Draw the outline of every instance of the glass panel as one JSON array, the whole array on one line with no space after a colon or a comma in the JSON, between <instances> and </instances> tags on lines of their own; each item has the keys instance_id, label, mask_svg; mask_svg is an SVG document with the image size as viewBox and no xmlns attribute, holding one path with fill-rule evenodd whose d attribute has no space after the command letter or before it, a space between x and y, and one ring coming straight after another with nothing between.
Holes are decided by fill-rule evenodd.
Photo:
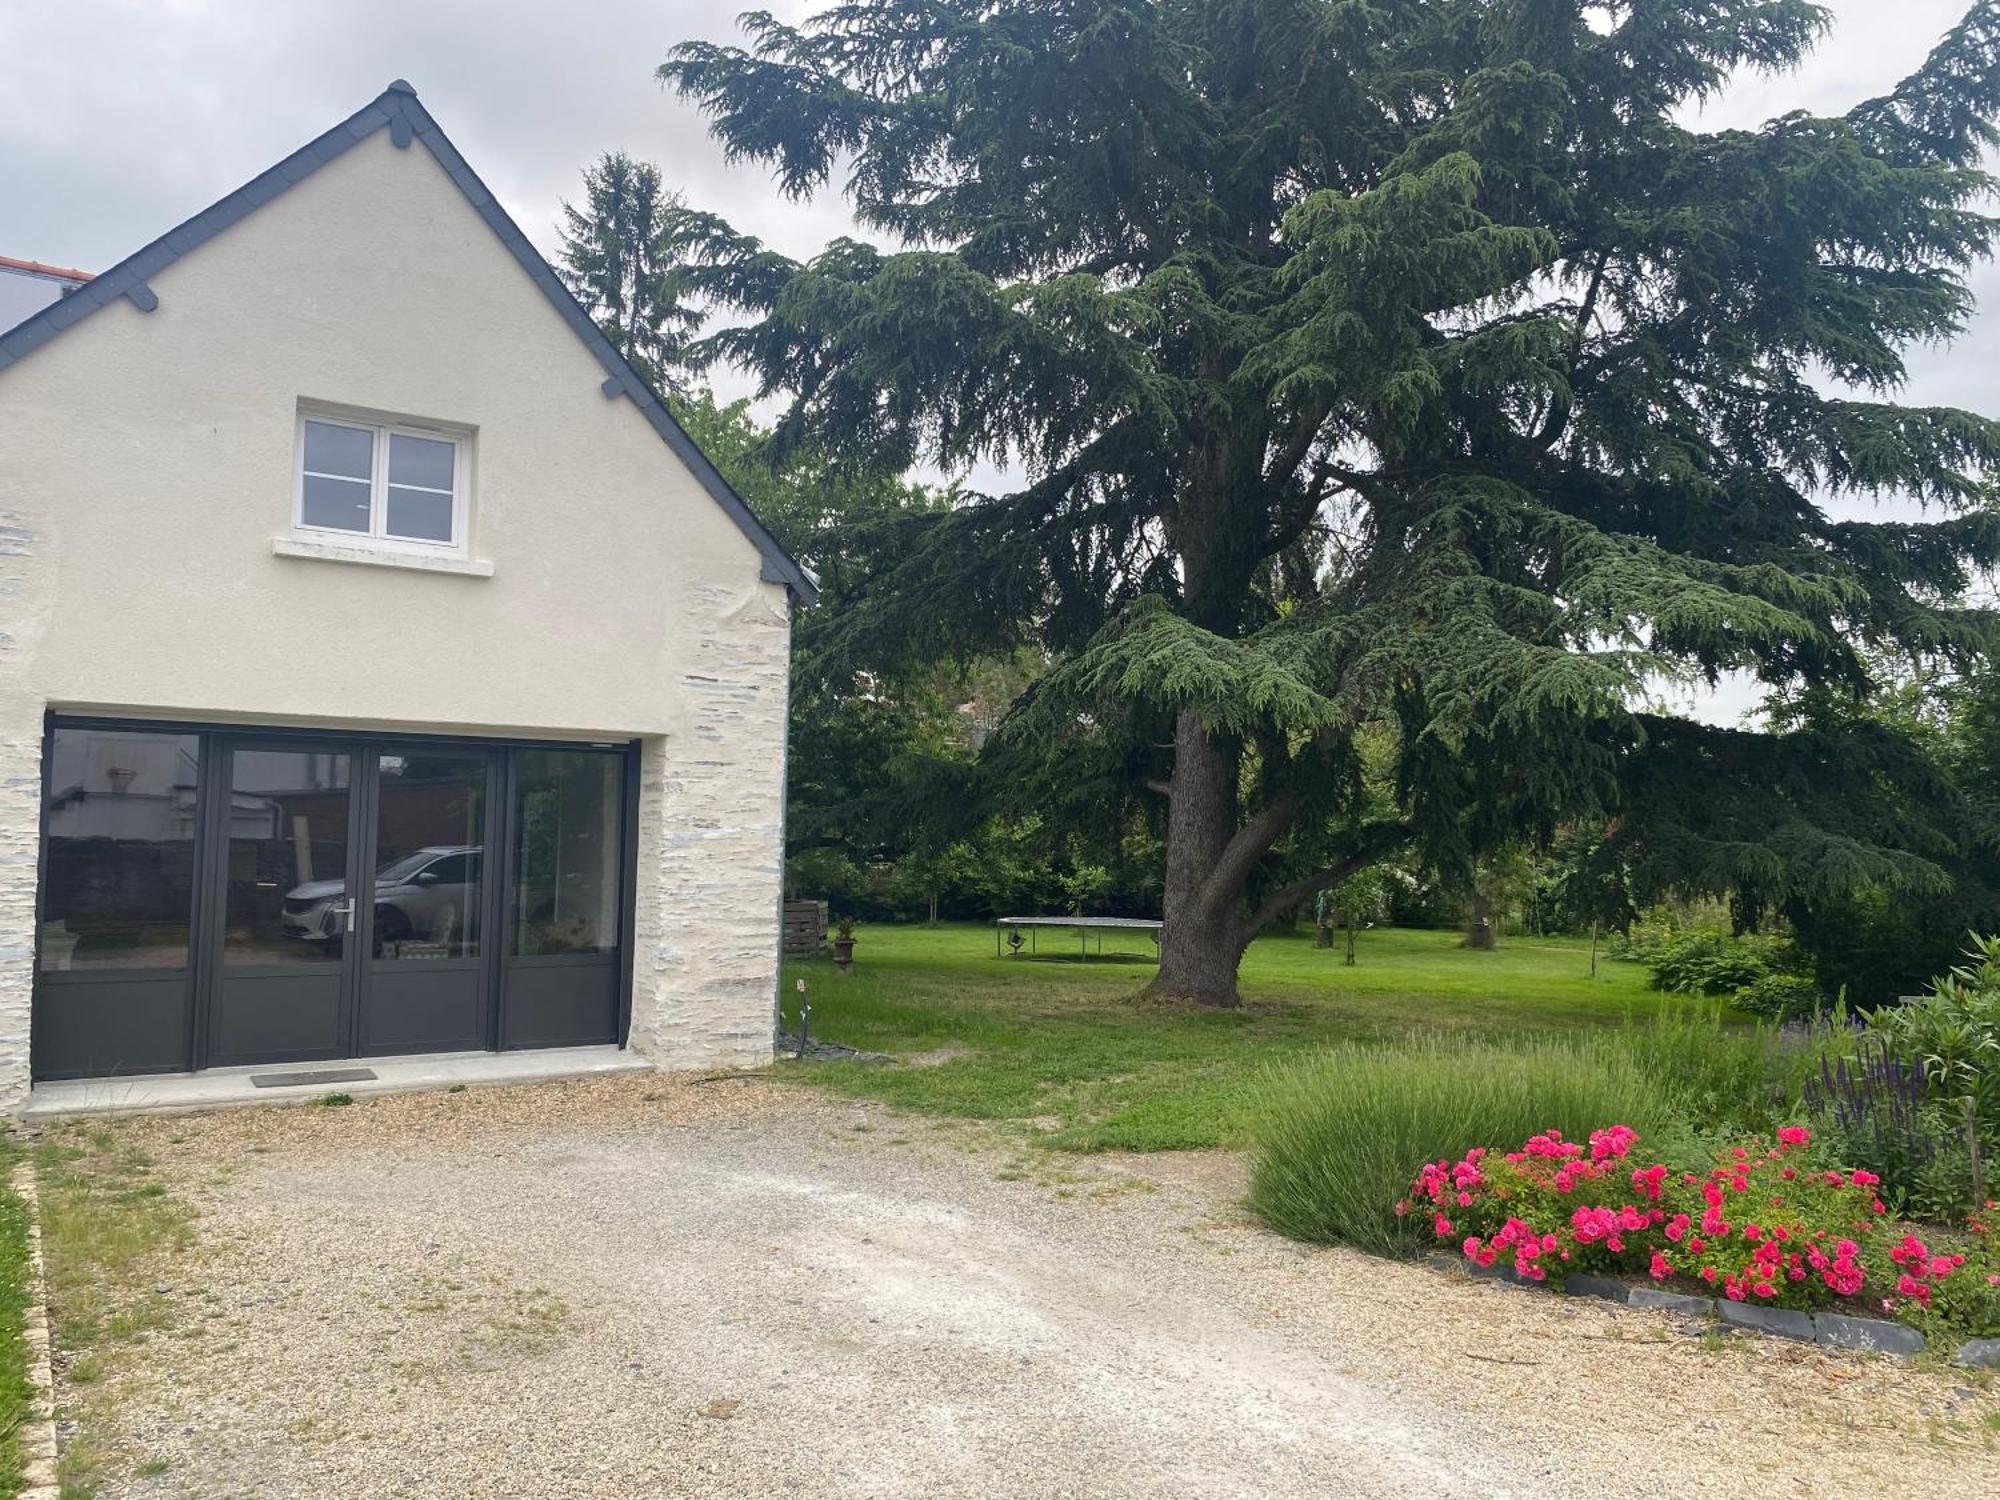
<instances>
[{"instance_id":1,"label":"glass panel","mask_svg":"<svg viewBox=\"0 0 2000 1500\"><path fill-rule=\"evenodd\" d=\"M307 475L303 478L301 515L302 525L365 532L370 528L370 485L366 482Z\"/></svg>"},{"instance_id":2,"label":"glass panel","mask_svg":"<svg viewBox=\"0 0 2000 1500\"><path fill-rule=\"evenodd\" d=\"M611 952L617 947L620 908L622 759L614 754L561 751L526 751L519 753L515 812L517 873L513 904L516 917L515 953L522 956Z\"/></svg>"},{"instance_id":3,"label":"glass panel","mask_svg":"<svg viewBox=\"0 0 2000 1500\"><path fill-rule=\"evenodd\" d=\"M340 959L350 924L345 878L348 846L351 756L314 749L282 750L241 749L233 754L229 807L223 960L226 965L264 965Z\"/></svg>"},{"instance_id":4,"label":"glass panel","mask_svg":"<svg viewBox=\"0 0 2000 1500\"><path fill-rule=\"evenodd\" d=\"M402 434L390 434L389 480L392 484L444 490L452 490L455 445L450 442L414 437Z\"/></svg>"},{"instance_id":5,"label":"glass panel","mask_svg":"<svg viewBox=\"0 0 2000 1500\"><path fill-rule=\"evenodd\" d=\"M200 742L196 735L60 727L53 732L45 819L48 839L40 929L40 965L43 971L183 968L187 965L196 833L195 818Z\"/></svg>"},{"instance_id":6,"label":"glass panel","mask_svg":"<svg viewBox=\"0 0 2000 1500\"><path fill-rule=\"evenodd\" d=\"M390 535L409 539L444 542L451 542L454 504L450 494L391 486L387 492L386 532Z\"/></svg>"},{"instance_id":7,"label":"glass panel","mask_svg":"<svg viewBox=\"0 0 2000 1500\"><path fill-rule=\"evenodd\" d=\"M382 754L379 759L380 785L374 901L374 951L382 960L478 957L483 888L482 851L487 789L487 760L482 754Z\"/></svg>"},{"instance_id":8,"label":"glass panel","mask_svg":"<svg viewBox=\"0 0 2000 1500\"><path fill-rule=\"evenodd\" d=\"M374 433L370 430L307 420L305 427L303 468L309 473L340 476L368 481L372 475Z\"/></svg>"}]
</instances>

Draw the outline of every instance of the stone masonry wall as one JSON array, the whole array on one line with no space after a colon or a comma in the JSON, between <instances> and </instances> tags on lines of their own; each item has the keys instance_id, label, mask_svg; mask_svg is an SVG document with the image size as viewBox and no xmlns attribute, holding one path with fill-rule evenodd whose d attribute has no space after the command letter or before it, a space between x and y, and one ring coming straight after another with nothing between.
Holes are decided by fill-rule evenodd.
<instances>
[{"instance_id":1,"label":"stone masonry wall","mask_svg":"<svg viewBox=\"0 0 2000 1500\"><path fill-rule=\"evenodd\" d=\"M775 1041L775 999L780 940L785 749L789 674L789 613L781 587L761 583L747 598L739 587L697 588L685 606L695 616L685 638L697 641L679 684L681 731L642 744L632 1046L664 1069L763 1065L771 1060Z\"/></svg>"},{"instance_id":2,"label":"stone masonry wall","mask_svg":"<svg viewBox=\"0 0 2000 1500\"><path fill-rule=\"evenodd\" d=\"M46 624L52 587L52 539L35 531L28 516L0 510L0 1116L12 1115L26 1099L30 1086L30 1046L41 803L41 763L44 701L27 680L26 664L32 660Z\"/></svg>"}]
</instances>

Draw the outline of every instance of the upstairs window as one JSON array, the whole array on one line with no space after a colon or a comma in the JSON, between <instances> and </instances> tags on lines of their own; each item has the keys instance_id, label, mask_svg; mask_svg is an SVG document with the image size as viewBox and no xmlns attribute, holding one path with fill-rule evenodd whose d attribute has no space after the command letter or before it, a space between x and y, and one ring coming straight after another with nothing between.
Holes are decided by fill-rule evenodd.
<instances>
[{"instance_id":1,"label":"upstairs window","mask_svg":"<svg viewBox=\"0 0 2000 1500\"><path fill-rule=\"evenodd\" d=\"M345 536L412 550L462 552L466 545L466 439L441 431L302 413L294 522L298 532L333 539Z\"/></svg>"}]
</instances>

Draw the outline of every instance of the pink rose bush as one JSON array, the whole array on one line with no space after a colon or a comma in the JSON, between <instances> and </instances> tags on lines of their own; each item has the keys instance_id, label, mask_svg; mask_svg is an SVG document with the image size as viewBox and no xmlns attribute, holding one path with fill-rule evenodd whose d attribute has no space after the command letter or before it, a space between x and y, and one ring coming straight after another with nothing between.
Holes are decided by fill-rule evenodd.
<instances>
[{"instance_id":1,"label":"pink rose bush","mask_svg":"<svg viewBox=\"0 0 2000 1500\"><path fill-rule=\"evenodd\" d=\"M1806 1309L1864 1297L1888 1312L1920 1317L1945 1304L1966 1304L1973 1323L1983 1322L1984 1292L2000 1291L2000 1257L1940 1248L1907 1230L1894 1239L1873 1173L1808 1166L1809 1129L1783 1126L1774 1141L1739 1144L1722 1153L1705 1172L1680 1171L1634 1154L1641 1138L1630 1126L1612 1125L1577 1143L1550 1129L1503 1153L1475 1147L1460 1160L1427 1163L1397 1212L1426 1214L1434 1234L1481 1268L1504 1264L1529 1281L1580 1270L1695 1282L1730 1300Z\"/></svg>"}]
</instances>

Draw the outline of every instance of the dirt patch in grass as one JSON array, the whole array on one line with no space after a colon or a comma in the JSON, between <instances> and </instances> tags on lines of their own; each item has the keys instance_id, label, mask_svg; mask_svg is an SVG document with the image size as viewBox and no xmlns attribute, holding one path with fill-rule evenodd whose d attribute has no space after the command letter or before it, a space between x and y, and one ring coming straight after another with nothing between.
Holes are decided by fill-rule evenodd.
<instances>
[{"instance_id":1,"label":"dirt patch in grass","mask_svg":"<svg viewBox=\"0 0 2000 1500\"><path fill-rule=\"evenodd\" d=\"M65 1499L95 1495L105 1467L122 1454L113 1435L117 1408L147 1383L148 1349L175 1332L181 1320L176 1288L192 1273L193 1223L188 1209L168 1190L150 1157L123 1130L72 1126L53 1130L34 1150L43 1216L43 1244L53 1341L52 1352L63 1450L59 1470Z\"/></svg>"}]
</instances>

